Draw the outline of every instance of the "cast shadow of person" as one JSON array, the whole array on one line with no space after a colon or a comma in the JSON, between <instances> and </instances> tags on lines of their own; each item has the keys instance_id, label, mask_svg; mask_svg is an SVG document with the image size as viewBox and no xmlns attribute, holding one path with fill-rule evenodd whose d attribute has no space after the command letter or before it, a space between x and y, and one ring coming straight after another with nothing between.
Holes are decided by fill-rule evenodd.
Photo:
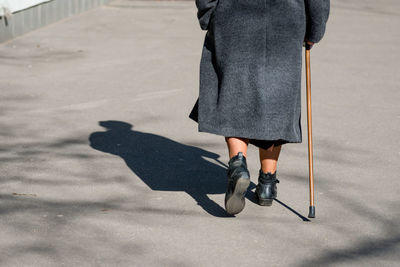
<instances>
[{"instance_id":1,"label":"cast shadow of person","mask_svg":"<svg viewBox=\"0 0 400 267\"><path fill-rule=\"evenodd\" d=\"M225 168L217 164L219 155L196 147L182 144L161 136L149 133L132 130L132 125L128 123L119 121L102 121L98 124L106 129L106 131L92 133L89 138L90 146L97 150L119 156L124 160L129 168L150 188L155 191L182 191L188 194L206 211L213 216L222 217L226 217L230 216L224 209L208 197L208 194L221 194L225 193L227 180L226 179L226 166Z\"/></svg>"}]
</instances>

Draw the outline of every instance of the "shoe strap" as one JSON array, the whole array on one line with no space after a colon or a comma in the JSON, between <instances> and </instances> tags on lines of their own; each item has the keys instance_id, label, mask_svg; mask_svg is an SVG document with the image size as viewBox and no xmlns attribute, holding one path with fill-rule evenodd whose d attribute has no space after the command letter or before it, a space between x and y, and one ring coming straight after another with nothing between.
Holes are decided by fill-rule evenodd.
<instances>
[{"instance_id":1,"label":"shoe strap","mask_svg":"<svg viewBox=\"0 0 400 267\"><path fill-rule=\"evenodd\" d=\"M269 173L271 172L266 173L262 172L261 168L259 172L259 177L258 179L260 183L265 184L275 184L280 182L276 177L276 172L273 174Z\"/></svg>"}]
</instances>

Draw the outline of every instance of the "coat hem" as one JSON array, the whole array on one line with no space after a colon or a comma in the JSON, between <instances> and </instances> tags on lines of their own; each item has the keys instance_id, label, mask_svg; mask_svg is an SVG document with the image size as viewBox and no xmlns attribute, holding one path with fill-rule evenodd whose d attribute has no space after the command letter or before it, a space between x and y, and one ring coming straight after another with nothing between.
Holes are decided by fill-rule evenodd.
<instances>
[{"instance_id":1,"label":"coat hem","mask_svg":"<svg viewBox=\"0 0 400 267\"><path fill-rule=\"evenodd\" d=\"M302 138L298 139L290 138L283 136L268 136L268 137L255 134L249 134L242 132L236 130L231 128L216 128L209 125L204 125L204 123L200 125L198 125L198 131L201 132L205 132L213 134L220 135L226 137L232 136L233 137L239 137L249 139L253 139L269 141L276 141L281 140L287 143L302 143Z\"/></svg>"}]
</instances>

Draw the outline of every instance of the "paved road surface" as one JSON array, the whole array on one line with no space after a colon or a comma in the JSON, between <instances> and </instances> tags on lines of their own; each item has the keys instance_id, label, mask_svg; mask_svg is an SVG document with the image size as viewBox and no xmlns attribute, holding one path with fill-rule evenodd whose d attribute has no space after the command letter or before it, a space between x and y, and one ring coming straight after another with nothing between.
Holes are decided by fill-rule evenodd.
<instances>
[{"instance_id":1,"label":"paved road surface","mask_svg":"<svg viewBox=\"0 0 400 267\"><path fill-rule=\"evenodd\" d=\"M306 128L303 120L303 143L284 146L279 165L279 201L268 208L255 205L253 192L249 192L245 210L234 218L225 216L223 206L227 153L223 137L197 132L197 125L187 117L197 97L199 62L204 33L198 25L194 1L135 1L121 0L30 33L0 46L0 266L310 266L396 266L400 260L400 170L399 123L400 1L342 0L332 1L332 11L325 39L312 50L314 132L317 218L310 222L304 221L308 210ZM255 183L259 166L256 147L250 147L248 158L252 178Z\"/></svg>"}]
</instances>

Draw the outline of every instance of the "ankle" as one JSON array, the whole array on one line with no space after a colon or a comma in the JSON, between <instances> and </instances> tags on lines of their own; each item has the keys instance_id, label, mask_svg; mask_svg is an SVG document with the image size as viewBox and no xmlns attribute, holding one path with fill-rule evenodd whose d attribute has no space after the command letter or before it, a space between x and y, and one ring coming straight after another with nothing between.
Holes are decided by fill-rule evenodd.
<instances>
[{"instance_id":1,"label":"ankle","mask_svg":"<svg viewBox=\"0 0 400 267\"><path fill-rule=\"evenodd\" d=\"M269 168L263 169L261 168L260 170L263 174L268 175L266 174L275 175L276 173L276 169L267 169Z\"/></svg>"},{"instance_id":2,"label":"ankle","mask_svg":"<svg viewBox=\"0 0 400 267\"><path fill-rule=\"evenodd\" d=\"M273 181L277 180L276 177L276 171L272 173L270 172L264 173L260 168L259 174L258 181L262 183L272 182Z\"/></svg>"},{"instance_id":3,"label":"ankle","mask_svg":"<svg viewBox=\"0 0 400 267\"><path fill-rule=\"evenodd\" d=\"M236 150L238 151L232 152L229 153L229 158L231 159L237 157L238 157L238 156L240 152L242 156L243 155L246 159L247 155L246 151Z\"/></svg>"},{"instance_id":4,"label":"ankle","mask_svg":"<svg viewBox=\"0 0 400 267\"><path fill-rule=\"evenodd\" d=\"M244 152L238 151L240 152L238 152L234 155L230 157L229 162L229 163L237 161L242 161L246 162L246 156Z\"/></svg>"}]
</instances>

